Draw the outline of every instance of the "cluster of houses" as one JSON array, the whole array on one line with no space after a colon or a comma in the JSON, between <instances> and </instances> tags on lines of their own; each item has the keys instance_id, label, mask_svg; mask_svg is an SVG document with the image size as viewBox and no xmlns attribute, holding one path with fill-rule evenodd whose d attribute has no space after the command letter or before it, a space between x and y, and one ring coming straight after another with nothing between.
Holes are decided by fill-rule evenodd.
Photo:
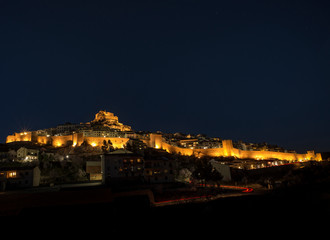
<instances>
[{"instance_id":1,"label":"cluster of houses","mask_svg":"<svg viewBox=\"0 0 330 240\"><path fill-rule=\"evenodd\" d=\"M0 144L0 160L3 164L0 164L0 191L4 191L6 189L13 189L34 187L39 186L40 182L40 169L34 162L38 160L39 149L33 147L11 146L4 144Z\"/></svg>"},{"instance_id":2,"label":"cluster of houses","mask_svg":"<svg viewBox=\"0 0 330 240\"><path fill-rule=\"evenodd\" d=\"M119 185L171 183L177 180L180 170L178 166L178 161L163 150L151 148L143 154L138 153L146 146L134 143L129 150L124 148L105 153L102 152L94 153L85 159L81 168L86 174L86 181L102 181L103 184L108 185L120 184ZM73 155L61 156L65 159L56 159L58 149L48 149L36 145L24 143L24 145L16 144L4 144L0 145L0 177L0 191L4 191L7 189L14 189L35 187L40 185L41 173L39 166L41 157L47 155L48 159L60 162L64 160L68 162ZM277 166L287 164L287 161L281 160L276 160L259 161L251 159L234 159L229 160L223 159L219 161L211 160L213 167L223 175L223 181L231 181L231 170L249 170Z\"/></svg>"},{"instance_id":3,"label":"cluster of houses","mask_svg":"<svg viewBox=\"0 0 330 240\"><path fill-rule=\"evenodd\" d=\"M86 174L86 180L91 181L101 181L107 185L115 183L123 184L122 182L151 184L154 183L169 183L175 181L176 165L176 161L168 158L161 154L154 154L153 156L143 155L129 151L126 149L119 149L108 153L94 154L86 158L82 167ZM7 189L14 189L34 187L39 186L41 177L41 172L39 166L40 156L46 155L51 155L53 160L56 161L54 157L57 151L46 150L37 146L24 146L4 144L0 146L0 160L3 164L0 164L0 191ZM63 158L69 161L69 155ZM156 151L163 152L162 150L154 150Z\"/></svg>"}]
</instances>

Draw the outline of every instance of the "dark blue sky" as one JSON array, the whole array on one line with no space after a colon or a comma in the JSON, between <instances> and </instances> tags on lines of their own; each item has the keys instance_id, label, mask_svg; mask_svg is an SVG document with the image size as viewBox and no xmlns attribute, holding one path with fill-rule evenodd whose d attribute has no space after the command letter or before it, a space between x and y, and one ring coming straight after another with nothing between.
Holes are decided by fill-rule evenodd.
<instances>
[{"instance_id":1,"label":"dark blue sky","mask_svg":"<svg viewBox=\"0 0 330 240\"><path fill-rule=\"evenodd\" d=\"M266 142L302 152L312 148L318 151L330 151L330 107L330 1L166 1L66 1L0 0L0 68L1 90L0 99L2 103L0 137L3 143L7 135L25 128L33 130L51 127L64 122L86 122L92 120L99 109L105 109L115 113L121 122L130 125L136 130L146 130L170 132L204 133L210 136L253 142Z\"/></svg>"}]
</instances>

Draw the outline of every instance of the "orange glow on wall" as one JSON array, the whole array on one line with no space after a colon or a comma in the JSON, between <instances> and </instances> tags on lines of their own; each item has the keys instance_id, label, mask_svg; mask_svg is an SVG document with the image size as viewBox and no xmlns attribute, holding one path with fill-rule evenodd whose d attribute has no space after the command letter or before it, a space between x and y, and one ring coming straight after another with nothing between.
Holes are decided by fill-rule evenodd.
<instances>
[{"instance_id":1,"label":"orange glow on wall","mask_svg":"<svg viewBox=\"0 0 330 240\"><path fill-rule=\"evenodd\" d=\"M259 160L274 159L294 161L298 161L317 160L321 162L322 158L320 153L315 154L314 151L308 151L307 154L289 153L282 152L264 151L249 151L237 149L233 147L232 140L223 140L222 142L223 148L196 149L184 148L171 145L163 141L161 134L150 134L150 140L147 145L156 148L160 146L160 148L165 150L170 153L192 156L193 155L198 157L205 156L217 157L221 156L228 157L230 156L238 158L249 158Z\"/></svg>"},{"instance_id":2,"label":"orange glow on wall","mask_svg":"<svg viewBox=\"0 0 330 240\"><path fill-rule=\"evenodd\" d=\"M6 143L14 142L19 141L32 141L32 132L24 132L20 133L15 133L12 135L8 135L6 141Z\"/></svg>"},{"instance_id":3,"label":"orange glow on wall","mask_svg":"<svg viewBox=\"0 0 330 240\"><path fill-rule=\"evenodd\" d=\"M163 149L170 153L174 153L183 155L201 157L205 156L218 157L222 156L240 158L242 159L247 158L259 160L274 159L294 161L305 161L314 160L321 161L322 157L320 153L316 153L313 151L309 151L305 154L265 151L250 151L238 149L233 147L232 140L222 140L222 148L210 148L202 149L186 148L174 146L164 141L161 134L150 134L150 139L143 139L143 142L147 144L147 146L159 149ZM112 141L111 142L114 148L124 148L130 138L94 137L87 137L80 133L75 133L63 136L37 136L35 132L25 132L19 133L15 133L12 135L7 136L6 143L18 141L31 141L43 144L51 144L55 147L59 147L68 145L79 146L85 141L94 147L99 146L103 146L104 142Z\"/></svg>"}]
</instances>

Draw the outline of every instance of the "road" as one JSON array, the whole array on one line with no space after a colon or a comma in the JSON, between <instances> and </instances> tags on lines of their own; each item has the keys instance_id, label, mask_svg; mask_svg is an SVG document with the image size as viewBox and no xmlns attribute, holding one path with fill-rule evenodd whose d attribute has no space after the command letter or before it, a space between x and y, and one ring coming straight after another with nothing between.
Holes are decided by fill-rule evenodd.
<instances>
[{"instance_id":1,"label":"road","mask_svg":"<svg viewBox=\"0 0 330 240\"><path fill-rule=\"evenodd\" d=\"M249 187L245 187L230 185L218 185L220 186L208 184L204 185L200 184L198 185L201 186L213 188L222 188L227 189L242 190L243 193L249 193L254 191L253 188Z\"/></svg>"},{"instance_id":2,"label":"road","mask_svg":"<svg viewBox=\"0 0 330 240\"><path fill-rule=\"evenodd\" d=\"M236 197L245 195L246 193L250 193L254 191L253 188L227 185L214 186L216 185L205 184L207 185L203 185L204 187L215 188L232 189L237 190L241 190L243 191L232 193L225 193L214 195L208 195L198 196L183 198L169 200L154 202L154 206L164 206L178 204L182 204L192 202L199 202L213 200L221 198L230 197ZM198 186L202 186L201 184Z\"/></svg>"},{"instance_id":3,"label":"road","mask_svg":"<svg viewBox=\"0 0 330 240\"><path fill-rule=\"evenodd\" d=\"M0 215L17 215L23 209L27 208L40 207L59 206L83 204L87 204L110 203L114 201L114 199L124 197L147 196L152 206L162 206L185 203L207 201L227 197L243 196L247 193L251 193L253 190L252 188L226 185L220 185L220 188L242 190L238 192L224 193L216 195L190 196L190 197L161 201L156 202L152 191L150 190L140 190L116 193L112 193L109 188L102 188L100 182L96 182L92 183L68 184L44 188L38 188L29 190L10 192L4 192L0 194ZM206 187L215 187L211 185L206 185ZM64 189L64 191L60 191L60 189Z\"/></svg>"}]
</instances>

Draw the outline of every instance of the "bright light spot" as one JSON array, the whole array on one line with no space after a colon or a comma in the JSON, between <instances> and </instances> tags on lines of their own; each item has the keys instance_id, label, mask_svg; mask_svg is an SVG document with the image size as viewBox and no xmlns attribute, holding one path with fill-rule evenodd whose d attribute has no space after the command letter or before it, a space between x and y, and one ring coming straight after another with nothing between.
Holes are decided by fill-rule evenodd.
<instances>
[{"instance_id":1,"label":"bright light spot","mask_svg":"<svg viewBox=\"0 0 330 240\"><path fill-rule=\"evenodd\" d=\"M94 142L90 144L94 147L98 145Z\"/></svg>"}]
</instances>

